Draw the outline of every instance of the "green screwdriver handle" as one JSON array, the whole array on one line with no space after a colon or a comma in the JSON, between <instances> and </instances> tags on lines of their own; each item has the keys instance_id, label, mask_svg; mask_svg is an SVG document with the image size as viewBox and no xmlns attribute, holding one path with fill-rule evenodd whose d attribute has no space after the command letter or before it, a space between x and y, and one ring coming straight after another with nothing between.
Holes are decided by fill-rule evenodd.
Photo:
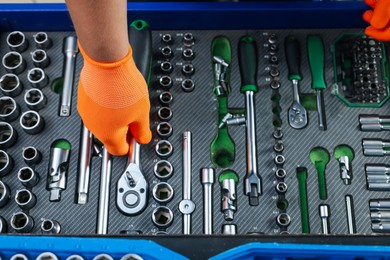
<instances>
[{"instance_id":1,"label":"green screwdriver handle","mask_svg":"<svg viewBox=\"0 0 390 260\"><path fill-rule=\"evenodd\" d=\"M285 54L289 72L288 79L291 80L298 80L298 81L302 79L302 77L300 73L300 47L298 39L294 36L290 35L285 38L284 44L285 46Z\"/></svg>"},{"instance_id":2,"label":"green screwdriver handle","mask_svg":"<svg viewBox=\"0 0 390 260\"><path fill-rule=\"evenodd\" d=\"M326 89L326 84L324 80L324 75L325 57L324 45L321 37L317 35L308 35L307 38L307 46L308 56L312 78L312 89L319 90Z\"/></svg>"},{"instance_id":3,"label":"green screwdriver handle","mask_svg":"<svg viewBox=\"0 0 390 260\"><path fill-rule=\"evenodd\" d=\"M244 93L248 91L258 92L257 81L257 50L256 43L254 38L250 36L244 36L239 39L238 53L239 63L241 78L242 85L241 86L240 93Z\"/></svg>"}]
</instances>

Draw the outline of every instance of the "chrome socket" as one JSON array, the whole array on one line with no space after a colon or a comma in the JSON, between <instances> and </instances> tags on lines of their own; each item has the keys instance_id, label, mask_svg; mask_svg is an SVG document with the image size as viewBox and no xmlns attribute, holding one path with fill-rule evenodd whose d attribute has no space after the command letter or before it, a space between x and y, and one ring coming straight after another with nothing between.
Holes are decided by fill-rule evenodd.
<instances>
[{"instance_id":1,"label":"chrome socket","mask_svg":"<svg viewBox=\"0 0 390 260\"><path fill-rule=\"evenodd\" d=\"M36 196L30 191L26 189L20 189L22 190L17 190L15 197L15 201L18 206L22 209L24 210L28 210L32 208L36 205L36 200L37 202Z\"/></svg>"},{"instance_id":2,"label":"chrome socket","mask_svg":"<svg viewBox=\"0 0 390 260\"><path fill-rule=\"evenodd\" d=\"M111 255L105 254L98 254L100 255L96 255L92 260L114 260L113 257L109 256Z\"/></svg>"},{"instance_id":3,"label":"chrome socket","mask_svg":"<svg viewBox=\"0 0 390 260\"><path fill-rule=\"evenodd\" d=\"M280 180L284 179L286 176L286 171L282 168L278 168L277 170L276 168L275 174L276 178Z\"/></svg>"},{"instance_id":4,"label":"chrome socket","mask_svg":"<svg viewBox=\"0 0 390 260\"><path fill-rule=\"evenodd\" d=\"M22 32L18 31L14 31L10 33L9 33L6 40L8 45L12 51L15 51L20 53L24 51L28 48L28 42L25 36Z\"/></svg>"},{"instance_id":5,"label":"chrome socket","mask_svg":"<svg viewBox=\"0 0 390 260\"><path fill-rule=\"evenodd\" d=\"M160 64L160 69L163 74L169 74L173 71L173 67L172 65L169 61L165 61Z\"/></svg>"},{"instance_id":6,"label":"chrome socket","mask_svg":"<svg viewBox=\"0 0 390 260\"><path fill-rule=\"evenodd\" d=\"M160 87L164 90L168 90L172 87L173 83L171 77L166 75L162 76L159 80L159 83Z\"/></svg>"},{"instance_id":7,"label":"chrome socket","mask_svg":"<svg viewBox=\"0 0 390 260\"><path fill-rule=\"evenodd\" d=\"M181 84L182 90L186 92L192 92L194 90L195 86L195 85L192 79L184 79Z\"/></svg>"},{"instance_id":8,"label":"chrome socket","mask_svg":"<svg viewBox=\"0 0 390 260\"><path fill-rule=\"evenodd\" d=\"M20 53L13 51L7 53L3 56L2 63L7 72L9 72L15 74L20 74L25 70L26 66L26 61L25 61Z\"/></svg>"},{"instance_id":9,"label":"chrome socket","mask_svg":"<svg viewBox=\"0 0 390 260\"><path fill-rule=\"evenodd\" d=\"M174 191L172 187L168 183L164 182L158 182L154 187L152 191L153 198L158 202L161 203L167 203L172 200L172 199L174 195Z\"/></svg>"},{"instance_id":10,"label":"chrome socket","mask_svg":"<svg viewBox=\"0 0 390 260\"><path fill-rule=\"evenodd\" d=\"M41 89L48 85L49 81L49 78L41 68L34 68L30 70L29 69L27 77L28 79L28 80L32 86L37 88Z\"/></svg>"},{"instance_id":11,"label":"chrome socket","mask_svg":"<svg viewBox=\"0 0 390 260\"><path fill-rule=\"evenodd\" d=\"M279 126L278 129L277 127L273 133L274 140L275 139L281 139L283 137L283 133L281 128Z\"/></svg>"},{"instance_id":12,"label":"chrome socket","mask_svg":"<svg viewBox=\"0 0 390 260\"><path fill-rule=\"evenodd\" d=\"M0 216L0 234L5 233L7 233L8 232L8 228L7 223L4 218ZM27 260L27 258L25 259Z\"/></svg>"},{"instance_id":13,"label":"chrome socket","mask_svg":"<svg viewBox=\"0 0 390 260\"><path fill-rule=\"evenodd\" d=\"M17 176L19 181L23 184L22 185L28 188L31 188L35 186L39 181L39 176L32 168L28 167L22 167L18 172Z\"/></svg>"},{"instance_id":14,"label":"chrome socket","mask_svg":"<svg viewBox=\"0 0 390 260\"><path fill-rule=\"evenodd\" d=\"M142 260L144 259L140 256L136 254L127 254L123 256L119 259L122 260Z\"/></svg>"},{"instance_id":15,"label":"chrome socket","mask_svg":"<svg viewBox=\"0 0 390 260\"><path fill-rule=\"evenodd\" d=\"M158 227L166 228L168 227L172 224L173 220L173 215L172 211L167 207L165 206L159 206L153 211L152 216L152 222Z\"/></svg>"},{"instance_id":16,"label":"chrome socket","mask_svg":"<svg viewBox=\"0 0 390 260\"><path fill-rule=\"evenodd\" d=\"M17 138L18 136L16 131L9 123L5 122L0 122L0 148L3 149L8 148L14 145L17 140Z\"/></svg>"},{"instance_id":17,"label":"chrome socket","mask_svg":"<svg viewBox=\"0 0 390 260\"><path fill-rule=\"evenodd\" d=\"M284 144L283 144L282 140L277 140L276 143L275 143L273 148L275 152L283 152L284 148Z\"/></svg>"},{"instance_id":18,"label":"chrome socket","mask_svg":"<svg viewBox=\"0 0 390 260\"><path fill-rule=\"evenodd\" d=\"M0 120L6 121L9 122L13 121L19 116L20 112L20 108L19 106L13 98L4 96L5 97L0 97Z\"/></svg>"},{"instance_id":19,"label":"chrome socket","mask_svg":"<svg viewBox=\"0 0 390 260\"><path fill-rule=\"evenodd\" d=\"M291 218L289 214L285 213L280 213L276 218L276 222L279 227L281 228L285 228L289 226L291 222Z\"/></svg>"},{"instance_id":20,"label":"chrome socket","mask_svg":"<svg viewBox=\"0 0 390 260\"><path fill-rule=\"evenodd\" d=\"M31 53L33 63L35 67L42 68L46 68L50 63L50 59L45 51L41 49L38 49Z\"/></svg>"},{"instance_id":21,"label":"chrome socket","mask_svg":"<svg viewBox=\"0 0 390 260\"><path fill-rule=\"evenodd\" d=\"M234 224L223 224L222 227L222 234L225 235L236 235L237 233L237 226Z\"/></svg>"},{"instance_id":22,"label":"chrome socket","mask_svg":"<svg viewBox=\"0 0 390 260\"><path fill-rule=\"evenodd\" d=\"M67 256L66 260L84 260L84 258L82 256L78 255L72 255L68 257Z\"/></svg>"},{"instance_id":23,"label":"chrome socket","mask_svg":"<svg viewBox=\"0 0 390 260\"><path fill-rule=\"evenodd\" d=\"M36 260L58 260L58 258L54 253L50 252L45 252L41 253L41 254L37 256Z\"/></svg>"},{"instance_id":24,"label":"chrome socket","mask_svg":"<svg viewBox=\"0 0 390 260\"><path fill-rule=\"evenodd\" d=\"M23 85L18 76L14 74L10 73L3 75L0 79L0 89L2 93L6 96L15 97L19 95L23 90Z\"/></svg>"},{"instance_id":25,"label":"chrome socket","mask_svg":"<svg viewBox=\"0 0 390 260\"><path fill-rule=\"evenodd\" d=\"M34 135L40 133L43 129L45 125L45 123L42 117L35 111L32 110L24 112L20 118L20 124L24 131L28 134Z\"/></svg>"},{"instance_id":26,"label":"chrome socket","mask_svg":"<svg viewBox=\"0 0 390 260\"><path fill-rule=\"evenodd\" d=\"M33 35L34 40L35 44L38 49L49 49L52 45L52 41L45 32L38 32L37 34Z\"/></svg>"},{"instance_id":27,"label":"chrome socket","mask_svg":"<svg viewBox=\"0 0 390 260\"><path fill-rule=\"evenodd\" d=\"M172 49L168 46L165 47L164 46L161 50L161 53L162 57L168 59L172 57L173 55Z\"/></svg>"},{"instance_id":28,"label":"chrome socket","mask_svg":"<svg viewBox=\"0 0 390 260\"><path fill-rule=\"evenodd\" d=\"M272 66L270 72L269 70L269 75L272 77L278 77L280 73L277 67L276 66Z\"/></svg>"},{"instance_id":29,"label":"chrome socket","mask_svg":"<svg viewBox=\"0 0 390 260\"><path fill-rule=\"evenodd\" d=\"M27 256L23 254L17 254L13 255L10 259L11 260L28 260Z\"/></svg>"},{"instance_id":30,"label":"chrome socket","mask_svg":"<svg viewBox=\"0 0 390 260\"><path fill-rule=\"evenodd\" d=\"M5 183L0 180L0 208L4 207L9 201L11 197L11 192L9 188Z\"/></svg>"},{"instance_id":31,"label":"chrome socket","mask_svg":"<svg viewBox=\"0 0 390 260\"><path fill-rule=\"evenodd\" d=\"M157 162L154 167L154 173L157 178L162 179L169 179L173 174L173 168L172 164L168 161L164 160L161 160Z\"/></svg>"},{"instance_id":32,"label":"chrome socket","mask_svg":"<svg viewBox=\"0 0 390 260\"><path fill-rule=\"evenodd\" d=\"M22 156L24 160L27 165L32 166L40 163L42 159L42 155L41 152L34 147L32 146L28 146L24 148L23 149Z\"/></svg>"},{"instance_id":33,"label":"chrome socket","mask_svg":"<svg viewBox=\"0 0 390 260\"><path fill-rule=\"evenodd\" d=\"M171 136L173 131L172 128L171 124L167 122L162 122L158 124L156 130L157 134L161 137L167 138Z\"/></svg>"},{"instance_id":34,"label":"chrome socket","mask_svg":"<svg viewBox=\"0 0 390 260\"><path fill-rule=\"evenodd\" d=\"M274 65L277 65L279 62L278 57L274 55L272 55L269 59L270 63Z\"/></svg>"},{"instance_id":35,"label":"chrome socket","mask_svg":"<svg viewBox=\"0 0 390 260\"><path fill-rule=\"evenodd\" d=\"M281 85L279 80L275 80L275 79L271 81L270 85L271 89L276 90L278 90L279 89Z\"/></svg>"},{"instance_id":36,"label":"chrome socket","mask_svg":"<svg viewBox=\"0 0 390 260\"><path fill-rule=\"evenodd\" d=\"M5 152L6 151L0 150L0 177L8 175L10 173L14 166L14 163L12 157Z\"/></svg>"},{"instance_id":37,"label":"chrome socket","mask_svg":"<svg viewBox=\"0 0 390 260\"><path fill-rule=\"evenodd\" d=\"M279 166L283 165L285 162L285 157L282 155L276 155L274 159L275 164Z\"/></svg>"},{"instance_id":38,"label":"chrome socket","mask_svg":"<svg viewBox=\"0 0 390 260\"><path fill-rule=\"evenodd\" d=\"M191 76L195 73L195 69L193 65L191 64L184 64L182 67L182 72L184 76Z\"/></svg>"},{"instance_id":39,"label":"chrome socket","mask_svg":"<svg viewBox=\"0 0 390 260\"><path fill-rule=\"evenodd\" d=\"M166 33L168 34L163 34L161 37L161 42L165 44L172 44L173 42L173 40L171 34L170 34Z\"/></svg>"},{"instance_id":40,"label":"chrome socket","mask_svg":"<svg viewBox=\"0 0 390 260\"><path fill-rule=\"evenodd\" d=\"M275 186L275 191L276 189L277 193L281 195L286 193L288 188L287 184L284 182L278 182Z\"/></svg>"},{"instance_id":41,"label":"chrome socket","mask_svg":"<svg viewBox=\"0 0 390 260\"><path fill-rule=\"evenodd\" d=\"M60 233L61 229L61 227L58 221L49 219L42 219L41 228L42 233L49 234L56 234Z\"/></svg>"},{"instance_id":42,"label":"chrome socket","mask_svg":"<svg viewBox=\"0 0 390 260\"><path fill-rule=\"evenodd\" d=\"M33 88L28 90L27 90L24 97L24 100L29 109L33 110L38 111L42 109L46 106L47 102L47 98L46 97L40 89Z\"/></svg>"},{"instance_id":43,"label":"chrome socket","mask_svg":"<svg viewBox=\"0 0 390 260\"><path fill-rule=\"evenodd\" d=\"M162 92L159 96L159 100L162 105L168 105L172 102L173 98L172 94L170 92L166 91Z\"/></svg>"},{"instance_id":44,"label":"chrome socket","mask_svg":"<svg viewBox=\"0 0 390 260\"><path fill-rule=\"evenodd\" d=\"M183 59L187 61L193 60L195 56L194 52L191 48L187 48L183 50L182 55Z\"/></svg>"},{"instance_id":45,"label":"chrome socket","mask_svg":"<svg viewBox=\"0 0 390 260\"><path fill-rule=\"evenodd\" d=\"M155 150L157 155L161 158L165 158L169 157L172 153L173 151L173 147L171 143L167 140L160 140L156 145Z\"/></svg>"},{"instance_id":46,"label":"chrome socket","mask_svg":"<svg viewBox=\"0 0 390 260\"><path fill-rule=\"evenodd\" d=\"M168 107L161 107L158 111L157 113L160 120L165 121L169 121L172 117L172 110Z\"/></svg>"},{"instance_id":47,"label":"chrome socket","mask_svg":"<svg viewBox=\"0 0 390 260\"><path fill-rule=\"evenodd\" d=\"M10 222L11 226L16 232L21 233L27 233L31 231L33 229L34 225L34 221L32 217L23 212L17 212L12 215Z\"/></svg>"},{"instance_id":48,"label":"chrome socket","mask_svg":"<svg viewBox=\"0 0 390 260\"><path fill-rule=\"evenodd\" d=\"M183 44L188 47L189 47L195 44L195 39L192 33L185 33L183 36Z\"/></svg>"}]
</instances>

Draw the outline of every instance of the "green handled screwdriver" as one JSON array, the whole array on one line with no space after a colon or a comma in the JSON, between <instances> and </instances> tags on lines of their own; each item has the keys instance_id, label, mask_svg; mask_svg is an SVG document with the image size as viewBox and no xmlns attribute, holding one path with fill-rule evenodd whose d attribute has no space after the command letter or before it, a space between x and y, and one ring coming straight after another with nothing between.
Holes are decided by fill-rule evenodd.
<instances>
[{"instance_id":1,"label":"green handled screwdriver","mask_svg":"<svg viewBox=\"0 0 390 260\"><path fill-rule=\"evenodd\" d=\"M327 128L326 118L325 111L325 106L323 100L323 90L326 89L326 84L324 78L324 66L325 62L324 53L324 45L321 37L317 35L308 35L307 38L307 48L310 67L311 72L312 76L312 87L316 92L317 107L319 127L320 130L326 130Z\"/></svg>"}]
</instances>

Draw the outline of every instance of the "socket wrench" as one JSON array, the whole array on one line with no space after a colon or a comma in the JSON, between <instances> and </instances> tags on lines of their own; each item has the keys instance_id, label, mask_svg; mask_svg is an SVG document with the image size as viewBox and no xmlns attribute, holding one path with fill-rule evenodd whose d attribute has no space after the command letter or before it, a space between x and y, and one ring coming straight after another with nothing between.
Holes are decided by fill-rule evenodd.
<instances>
[{"instance_id":1,"label":"socket wrench","mask_svg":"<svg viewBox=\"0 0 390 260\"><path fill-rule=\"evenodd\" d=\"M112 155L107 151L105 147L103 147L102 155L101 168L101 173L100 180L98 210L97 223L96 234L107 234L108 230L109 205L110 189L111 180L112 164Z\"/></svg>"},{"instance_id":2,"label":"socket wrench","mask_svg":"<svg viewBox=\"0 0 390 260\"><path fill-rule=\"evenodd\" d=\"M18 171L17 175L18 179L24 187L31 188L38 184L40 178L39 177L38 173L35 172L32 168L28 167L23 167Z\"/></svg>"},{"instance_id":3,"label":"socket wrench","mask_svg":"<svg viewBox=\"0 0 390 260\"><path fill-rule=\"evenodd\" d=\"M5 183L0 180L0 208L4 207L9 201L11 197L11 192L9 188Z\"/></svg>"},{"instance_id":4,"label":"socket wrench","mask_svg":"<svg viewBox=\"0 0 390 260\"><path fill-rule=\"evenodd\" d=\"M32 52L31 55L32 60L35 67L42 68L42 69L47 67L50 63L50 59L46 52L44 50L40 49L39 49Z\"/></svg>"},{"instance_id":5,"label":"socket wrench","mask_svg":"<svg viewBox=\"0 0 390 260\"><path fill-rule=\"evenodd\" d=\"M47 75L45 73L43 69L39 68L34 68L30 70L29 69L27 77L28 79L28 80L32 86L36 88L41 89L48 85L49 81L49 79Z\"/></svg>"},{"instance_id":6,"label":"socket wrench","mask_svg":"<svg viewBox=\"0 0 390 260\"><path fill-rule=\"evenodd\" d=\"M203 233L206 234L213 234L213 187L215 176L215 170L212 168L202 168L200 174L201 178L201 182L203 186L203 207L204 211L203 220L204 220L203 227Z\"/></svg>"},{"instance_id":7,"label":"socket wrench","mask_svg":"<svg viewBox=\"0 0 390 260\"><path fill-rule=\"evenodd\" d=\"M157 206L152 213L152 221L157 227L162 228L166 228L170 226L172 224L173 220L173 214L171 210L168 207L164 206Z\"/></svg>"},{"instance_id":8,"label":"socket wrench","mask_svg":"<svg viewBox=\"0 0 390 260\"><path fill-rule=\"evenodd\" d=\"M33 146L26 146L28 147L24 147L22 152L22 156L26 164L30 166L33 166L40 163L42 159L42 155L40 151L38 149Z\"/></svg>"},{"instance_id":9,"label":"socket wrench","mask_svg":"<svg viewBox=\"0 0 390 260\"><path fill-rule=\"evenodd\" d=\"M0 149L5 149L10 147L14 145L18 138L18 135L16 131L9 123L5 122L0 122Z\"/></svg>"},{"instance_id":10,"label":"socket wrench","mask_svg":"<svg viewBox=\"0 0 390 260\"><path fill-rule=\"evenodd\" d=\"M24 97L24 100L28 108L32 110L38 111L42 109L46 106L47 102L47 98L46 97L41 90L36 88L32 88L32 89L27 90Z\"/></svg>"},{"instance_id":11,"label":"socket wrench","mask_svg":"<svg viewBox=\"0 0 390 260\"><path fill-rule=\"evenodd\" d=\"M42 233L47 234L59 234L61 230L61 227L58 221L49 219L42 219L41 228Z\"/></svg>"},{"instance_id":12,"label":"socket wrench","mask_svg":"<svg viewBox=\"0 0 390 260\"><path fill-rule=\"evenodd\" d=\"M7 72L12 73L17 75L22 73L25 69L26 67L26 62L23 58L21 54L17 52L12 51L7 53L3 56L2 63Z\"/></svg>"},{"instance_id":13,"label":"socket wrench","mask_svg":"<svg viewBox=\"0 0 390 260\"><path fill-rule=\"evenodd\" d=\"M4 96L5 97L0 97L0 120L6 121L9 122L13 121L19 116L20 112L20 108L19 106L14 99L10 97Z\"/></svg>"},{"instance_id":14,"label":"socket wrench","mask_svg":"<svg viewBox=\"0 0 390 260\"><path fill-rule=\"evenodd\" d=\"M192 164L192 133L186 130L183 134L183 200L179 204L179 210L183 215L183 234L187 235L191 233L191 215L195 209L195 203L191 199L192 195L191 190Z\"/></svg>"},{"instance_id":15,"label":"socket wrench","mask_svg":"<svg viewBox=\"0 0 390 260\"><path fill-rule=\"evenodd\" d=\"M23 85L18 76L14 74L10 73L3 75L0 79L0 89L2 93L6 96L15 97L19 95L23 90Z\"/></svg>"},{"instance_id":16,"label":"socket wrench","mask_svg":"<svg viewBox=\"0 0 390 260\"><path fill-rule=\"evenodd\" d=\"M11 50L21 53L27 49L29 44L24 34L20 31L14 31L10 33L9 33L6 40L7 42L7 44Z\"/></svg>"},{"instance_id":17,"label":"socket wrench","mask_svg":"<svg viewBox=\"0 0 390 260\"><path fill-rule=\"evenodd\" d=\"M86 128L84 124L82 124L81 129L80 151L79 152L78 172L77 191L77 204L86 204L88 200L89 187L90 175L90 171L92 155L92 148L93 136L91 132Z\"/></svg>"},{"instance_id":18,"label":"socket wrench","mask_svg":"<svg viewBox=\"0 0 390 260\"><path fill-rule=\"evenodd\" d=\"M78 52L77 39L75 36L69 36L64 39L64 46L63 50L64 56L63 86L61 95L61 99L59 115L65 117L70 116L71 110L72 91L73 87L74 78L76 63L76 56Z\"/></svg>"},{"instance_id":19,"label":"socket wrench","mask_svg":"<svg viewBox=\"0 0 390 260\"><path fill-rule=\"evenodd\" d=\"M47 33L43 32L39 32L34 35L33 36L35 44L38 49L49 49L52 45L52 40L48 37Z\"/></svg>"},{"instance_id":20,"label":"socket wrench","mask_svg":"<svg viewBox=\"0 0 390 260\"><path fill-rule=\"evenodd\" d=\"M23 212L17 212L12 215L10 222L11 227L17 232L20 233L27 233L31 231L33 229L34 225L34 221L32 217Z\"/></svg>"},{"instance_id":21,"label":"socket wrench","mask_svg":"<svg viewBox=\"0 0 390 260\"><path fill-rule=\"evenodd\" d=\"M34 135L40 133L44 128L45 124L44 119L40 116L38 112L31 110L30 110L23 113L20 118L20 124L22 128L27 134Z\"/></svg>"},{"instance_id":22,"label":"socket wrench","mask_svg":"<svg viewBox=\"0 0 390 260\"><path fill-rule=\"evenodd\" d=\"M164 160L161 160L157 162L154 167L154 173L157 178L164 180L169 179L173 174L173 168L172 164L168 161Z\"/></svg>"},{"instance_id":23,"label":"socket wrench","mask_svg":"<svg viewBox=\"0 0 390 260\"><path fill-rule=\"evenodd\" d=\"M8 175L12 170L14 166L14 162L12 157L9 154L2 150L0 150L0 177L2 177Z\"/></svg>"},{"instance_id":24,"label":"socket wrench","mask_svg":"<svg viewBox=\"0 0 390 260\"><path fill-rule=\"evenodd\" d=\"M153 198L158 202L161 204L167 203L173 199L174 193L172 186L165 182L158 182L154 187L152 191Z\"/></svg>"},{"instance_id":25,"label":"socket wrench","mask_svg":"<svg viewBox=\"0 0 390 260\"><path fill-rule=\"evenodd\" d=\"M37 199L35 195L30 191L26 189L19 189L21 190L17 190L15 197L15 201L18 206L23 210L29 210L35 206L36 204Z\"/></svg>"}]
</instances>

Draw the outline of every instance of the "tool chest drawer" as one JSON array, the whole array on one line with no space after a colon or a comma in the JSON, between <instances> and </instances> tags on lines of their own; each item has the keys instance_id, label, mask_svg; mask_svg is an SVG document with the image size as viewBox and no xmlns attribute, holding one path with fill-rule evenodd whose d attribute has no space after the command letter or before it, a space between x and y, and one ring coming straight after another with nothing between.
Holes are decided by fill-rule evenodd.
<instances>
[{"instance_id":1,"label":"tool chest drawer","mask_svg":"<svg viewBox=\"0 0 390 260\"><path fill-rule=\"evenodd\" d=\"M83 126L77 111L77 85L83 62L65 5L2 5L0 11L0 78L0 257L6 259L21 253L28 258L67 259L73 254L86 259L178 259L182 258L249 259L264 257L268 259L337 258L387 259L390 227L389 164L389 92L388 44L366 37L361 16L366 7L360 2L290 2L282 3L253 3L128 3L131 33L151 31L151 57L149 86L152 141L139 149L140 158L129 165L126 157L111 157ZM147 50L144 44L140 50L133 46L135 56ZM42 255L45 251L55 253Z\"/></svg>"}]
</instances>

